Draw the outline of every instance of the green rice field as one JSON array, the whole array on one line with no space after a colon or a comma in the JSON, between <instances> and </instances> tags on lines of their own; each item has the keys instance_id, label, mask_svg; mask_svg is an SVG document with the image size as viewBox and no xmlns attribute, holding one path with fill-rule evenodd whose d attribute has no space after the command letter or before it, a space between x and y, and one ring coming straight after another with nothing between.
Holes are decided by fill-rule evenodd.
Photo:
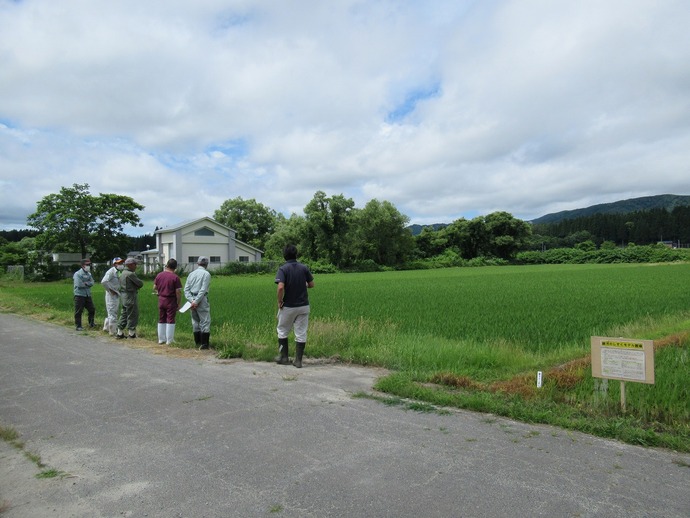
<instances>
[{"instance_id":1,"label":"green rice field","mask_svg":"<svg viewBox=\"0 0 690 518\"><path fill-rule=\"evenodd\" d=\"M352 274L315 275L315 288L310 290L311 312L306 360L318 358L387 368L391 374L381 379L376 387L394 402L421 401L436 407L458 407L500 414L527 421L546 422L632 442L690 451L690 345L690 263L659 264L553 265L468 268ZM211 285L212 343L220 356L270 361L276 353L276 295L272 275L213 277ZM588 363L591 335L655 340L659 345L655 355L656 385L628 383L628 407L624 413L619 404L619 383L592 379ZM65 325L72 325L71 280L51 284L1 283L0 306L3 310L30 314ZM141 321L139 335L154 341L157 318L157 297L151 293L152 281L147 279L140 293ZM193 347L189 315L179 315L176 338L180 347ZM104 307L102 288L94 288L98 322L102 322ZM544 372L544 386L537 390L534 381L537 371Z\"/></svg>"}]
</instances>

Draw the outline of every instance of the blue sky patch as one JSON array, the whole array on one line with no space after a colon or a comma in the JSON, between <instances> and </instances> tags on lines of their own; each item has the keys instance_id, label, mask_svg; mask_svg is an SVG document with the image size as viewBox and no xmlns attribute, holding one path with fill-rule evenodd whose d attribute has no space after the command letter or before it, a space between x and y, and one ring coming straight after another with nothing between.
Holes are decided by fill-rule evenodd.
<instances>
[{"instance_id":1,"label":"blue sky patch","mask_svg":"<svg viewBox=\"0 0 690 518\"><path fill-rule=\"evenodd\" d=\"M416 109L417 104L421 101L439 96L441 92L441 87L440 82L436 82L428 87L415 89L409 92L402 102L387 114L386 119L387 122L392 123L398 122L406 117Z\"/></svg>"}]
</instances>

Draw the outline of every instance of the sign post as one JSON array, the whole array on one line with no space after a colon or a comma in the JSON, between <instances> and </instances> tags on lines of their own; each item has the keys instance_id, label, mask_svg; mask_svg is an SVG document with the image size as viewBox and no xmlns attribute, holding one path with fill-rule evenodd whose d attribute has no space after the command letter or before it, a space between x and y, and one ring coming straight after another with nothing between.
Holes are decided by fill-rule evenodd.
<instances>
[{"instance_id":1,"label":"sign post","mask_svg":"<svg viewBox=\"0 0 690 518\"><path fill-rule=\"evenodd\" d=\"M652 340L644 340L620 338L591 337L592 377L621 380L621 408L625 413L626 407L625 381L629 381L654 384L654 352Z\"/></svg>"}]
</instances>

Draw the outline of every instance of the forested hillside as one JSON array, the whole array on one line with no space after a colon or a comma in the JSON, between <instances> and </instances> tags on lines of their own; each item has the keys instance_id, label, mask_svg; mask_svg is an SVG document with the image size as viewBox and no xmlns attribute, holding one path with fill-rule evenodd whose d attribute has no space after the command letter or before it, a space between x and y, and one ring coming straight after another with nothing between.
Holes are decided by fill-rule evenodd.
<instances>
[{"instance_id":1,"label":"forested hillside","mask_svg":"<svg viewBox=\"0 0 690 518\"><path fill-rule=\"evenodd\" d=\"M619 245L626 245L632 243L640 245L649 244L665 241L677 246L690 244L690 206L677 206L671 210L663 208L617 214L601 213L569 219L565 219L554 223L540 224L533 225L533 234L572 241L570 245L587 240L600 244L605 241L611 241Z\"/></svg>"},{"instance_id":2,"label":"forested hillside","mask_svg":"<svg viewBox=\"0 0 690 518\"><path fill-rule=\"evenodd\" d=\"M607 215L649 211L657 209L664 209L672 212L676 207L686 206L690 206L690 196L680 195L665 194L661 195L634 198L610 203L594 205L589 207L548 214L531 221L534 224L541 224L556 223L568 219L577 219L602 214Z\"/></svg>"}]
</instances>

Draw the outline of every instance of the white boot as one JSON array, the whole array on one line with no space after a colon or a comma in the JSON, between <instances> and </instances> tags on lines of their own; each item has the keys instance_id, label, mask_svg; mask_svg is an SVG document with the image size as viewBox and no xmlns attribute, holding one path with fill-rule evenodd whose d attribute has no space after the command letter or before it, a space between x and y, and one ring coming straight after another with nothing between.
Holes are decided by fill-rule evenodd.
<instances>
[{"instance_id":1,"label":"white boot","mask_svg":"<svg viewBox=\"0 0 690 518\"><path fill-rule=\"evenodd\" d=\"M109 331L110 326L109 321L110 320L106 317L104 320L103 329L101 330L105 331Z\"/></svg>"},{"instance_id":2,"label":"white boot","mask_svg":"<svg viewBox=\"0 0 690 518\"><path fill-rule=\"evenodd\" d=\"M162 344L166 342L166 324L162 323L158 323L158 344Z\"/></svg>"},{"instance_id":3,"label":"white boot","mask_svg":"<svg viewBox=\"0 0 690 518\"><path fill-rule=\"evenodd\" d=\"M174 340L175 324L166 324L167 344L169 345L174 342Z\"/></svg>"}]
</instances>

